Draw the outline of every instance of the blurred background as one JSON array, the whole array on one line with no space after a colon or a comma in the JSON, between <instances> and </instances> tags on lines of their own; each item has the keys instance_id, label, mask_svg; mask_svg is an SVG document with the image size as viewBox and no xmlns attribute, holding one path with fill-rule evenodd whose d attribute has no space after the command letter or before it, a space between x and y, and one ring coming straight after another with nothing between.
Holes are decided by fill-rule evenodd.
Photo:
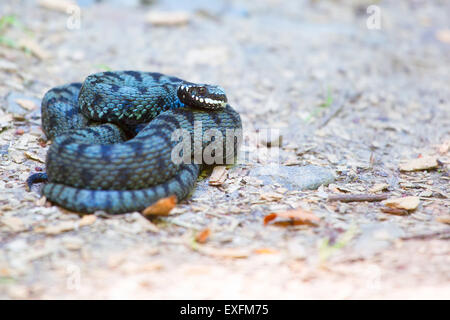
<instances>
[{"instance_id":1,"label":"blurred background","mask_svg":"<svg viewBox=\"0 0 450 320\"><path fill-rule=\"evenodd\" d=\"M0 187L1 232L0 279L5 284L4 296L16 298L73 296L80 297L252 298L321 297L383 297L418 293L448 296L448 241L398 242L405 238L435 232L448 232L448 153L450 141L450 1L280 0L239 1L235 0L109 0L1 0L0 5ZM252 159L238 168L230 169L229 181L220 189L210 187L201 180L191 202L177 206L177 217L158 225L159 234L136 216L96 220L88 230L61 229L40 233L49 225L78 221L79 217L45 205L36 193L25 193L23 182L32 171L43 170L46 150L40 129L40 101L46 91L57 85L82 80L91 73L125 69L166 73L189 81L218 84L225 88L230 103L242 116L249 152L262 152L270 145L280 147L278 159ZM336 171L337 181L327 189L293 194L282 190L283 183L262 186L250 179L240 183L249 173L258 180L260 168L273 160L290 170L311 164ZM333 192L365 192L380 183L395 196L413 195L420 197L422 204L414 215L403 217L381 213L376 204L327 204L322 195ZM262 218L272 211L291 209L300 205L308 207L327 222L317 229L301 226L297 229L264 228ZM207 245L216 248L260 249L259 253L246 256L239 252L224 264L211 250L200 255L192 245L192 233L212 225L213 234ZM315 265L322 251L316 244L322 240L332 244L354 227L359 231L344 249L333 253L333 267L318 270ZM419 158L425 155L439 157L440 169L430 172L400 173L398 167L401 160ZM73 263L86 280L82 291L70 291L65 284ZM280 130L272 143L259 141L250 134L267 128ZM375 289L365 282L369 278L376 282ZM447 217L439 223L435 218L441 214ZM368 265L377 269L368 276ZM234 262L243 255L245 262Z\"/></svg>"}]
</instances>

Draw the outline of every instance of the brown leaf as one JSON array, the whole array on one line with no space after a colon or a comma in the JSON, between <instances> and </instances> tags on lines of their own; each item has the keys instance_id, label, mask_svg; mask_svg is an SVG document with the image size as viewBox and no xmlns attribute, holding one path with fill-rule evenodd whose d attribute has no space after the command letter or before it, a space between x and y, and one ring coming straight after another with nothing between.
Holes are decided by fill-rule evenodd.
<instances>
[{"instance_id":1,"label":"brown leaf","mask_svg":"<svg viewBox=\"0 0 450 320\"><path fill-rule=\"evenodd\" d=\"M197 234L195 238L196 242L201 243L205 243L206 241L209 237L211 233L210 229L209 228L205 228Z\"/></svg>"},{"instance_id":2,"label":"brown leaf","mask_svg":"<svg viewBox=\"0 0 450 320\"><path fill-rule=\"evenodd\" d=\"M393 208L387 207L382 207L381 210L382 212L390 214L399 215L408 215L409 213L410 212L404 209Z\"/></svg>"},{"instance_id":3,"label":"brown leaf","mask_svg":"<svg viewBox=\"0 0 450 320\"><path fill-rule=\"evenodd\" d=\"M209 185L215 186L219 186L223 184L225 181L227 177L227 171L225 166L215 166L209 180Z\"/></svg>"},{"instance_id":4,"label":"brown leaf","mask_svg":"<svg viewBox=\"0 0 450 320\"><path fill-rule=\"evenodd\" d=\"M146 216L153 215L168 215L172 209L176 206L177 202L177 197L174 195L158 200L157 202L143 210L142 214Z\"/></svg>"},{"instance_id":5,"label":"brown leaf","mask_svg":"<svg viewBox=\"0 0 450 320\"><path fill-rule=\"evenodd\" d=\"M270 248L259 248L254 250L254 252L257 254L274 254L278 253L278 251Z\"/></svg>"},{"instance_id":6,"label":"brown leaf","mask_svg":"<svg viewBox=\"0 0 450 320\"><path fill-rule=\"evenodd\" d=\"M449 224L450 226L450 214L445 215L441 216L440 216L436 218L437 221L445 224Z\"/></svg>"},{"instance_id":7,"label":"brown leaf","mask_svg":"<svg viewBox=\"0 0 450 320\"><path fill-rule=\"evenodd\" d=\"M311 212L300 208L295 209L277 213L272 213L264 217L264 225L266 225L270 222L280 217L280 221L274 221L273 224L281 226L294 225L300 225L304 224L308 225L317 226L321 219L319 218Z\"/></svg>"},{"instance_id":8,"label":"brown leaf","mask_svg":"<svg viewBox=\"0 0 450 320\"><path fill-rule=\"evenodd\" d=\"M391 198L384 201L383 204L388 207L397 209L401 209L409 211L412 211L416 209L420 203L420 201L419 197L409 196L408 197L396 198Z\"/></svg>"},{"instance_id":9,"label":"brown leaf","mask_svg":"<svg viewBox=\"0 0 450 320\"><path fill-rule=\"evenodd\" d=\"M413 159L399 165L399 169L402 171L412 171L425 170L437 168L438 164L437 158L435 157L420 157L422 158Z\"/></svg>"}]
</instances>

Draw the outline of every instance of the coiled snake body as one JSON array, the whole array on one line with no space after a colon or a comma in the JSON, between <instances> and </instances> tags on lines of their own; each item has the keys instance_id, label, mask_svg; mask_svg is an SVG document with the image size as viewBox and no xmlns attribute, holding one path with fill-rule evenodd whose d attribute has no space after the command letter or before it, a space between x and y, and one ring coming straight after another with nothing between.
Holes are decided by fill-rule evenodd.
<instances>
[{"instance_id":1,"label":"coiled snake body","mask_svg":"<svg viewBox=\"0 0 450 320\"><path fill-rule=\"evenodd\" d=\"M46 174L36 173L27 180L28 184L44 180L49 182L42 187L42 193L49 200L69 210L87 213L102 210L112 214L142 210L156 201L170 195L176 195L179 200L185 198L193 188L201 168L205 163L202 155L214 141L216 147L210 154L217 163L231 163L237 152L241 138L241 120L239 114L229 105L223 89L217 86L190 83L178 78L155 73L132 71L101 72L88 76L83 84L73 83L48 90L42 101L42 128L47 137L53 141L47 154L46 165ZM185 161L174 161L174 155ZM178 129L180 134L173 138Z\"/></svg>"}]
</instances>

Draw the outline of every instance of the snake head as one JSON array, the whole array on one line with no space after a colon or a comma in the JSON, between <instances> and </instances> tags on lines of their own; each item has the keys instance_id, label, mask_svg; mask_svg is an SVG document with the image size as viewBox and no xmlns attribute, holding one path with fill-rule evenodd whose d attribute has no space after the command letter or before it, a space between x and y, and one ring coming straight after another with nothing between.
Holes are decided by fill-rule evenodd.
<instances>
[{"instance_id":1,"label":"snake head","mask_svg":"<svg viewBox=\"0 0 450 320\"><path fill-rule=\"evenodd\" d=\"M181 102L188 106L199 108L213 110L224 109L227 103L227 98L224 89L218 86L203 84L197 84L183 83L178 87L177 94Z\"/></svg>"}]
</instances>

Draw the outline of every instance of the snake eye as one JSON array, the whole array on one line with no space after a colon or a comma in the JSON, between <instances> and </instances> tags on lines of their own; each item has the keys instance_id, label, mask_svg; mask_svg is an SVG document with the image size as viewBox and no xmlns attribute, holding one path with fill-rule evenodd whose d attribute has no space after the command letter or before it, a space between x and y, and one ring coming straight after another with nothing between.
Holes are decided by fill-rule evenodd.
<instances>
[{"instance_id":1,"label":"snake eye","mask_svg":"<svg viewBox=\"0 0 450 320\"><path fill-rule=\"evenodd\" d=\"M201 95L205 95L207 90L206 89L205 87L201 87L198 89L198 93Z\"/></svg>"}]
</instances>

